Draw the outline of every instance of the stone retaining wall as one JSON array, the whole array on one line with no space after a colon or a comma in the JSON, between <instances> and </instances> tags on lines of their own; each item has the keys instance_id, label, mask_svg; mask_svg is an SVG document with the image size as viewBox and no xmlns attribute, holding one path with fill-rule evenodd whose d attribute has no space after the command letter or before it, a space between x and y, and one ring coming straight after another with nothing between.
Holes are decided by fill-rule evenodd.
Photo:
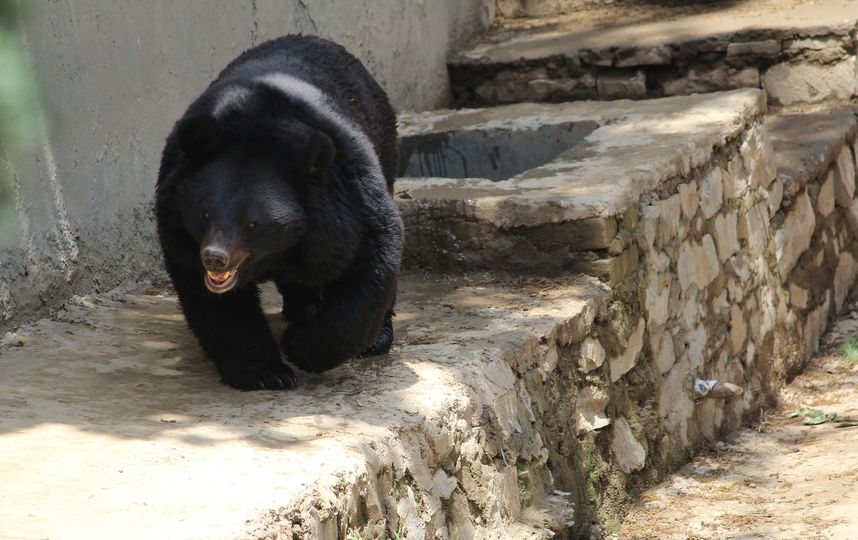
<instances>
[{"instance_id":1,"label":"stone retaining wall","mask_svg":"<svg viewBox=\"0 0 858 540\"><path fill-rule=\"evenodd\" d=\"M612 481L631 487L683 462L706 441L716 440L768 405L774 390L797 373L815 350L828 321L840 310L855 281L858 250L858 201L855 197L855 125L853 121L801 181L792 176L788 166L776 170L774 151L765 127L758 125L722 150L713 163L669 184L640 203L636 242L640 256L637 269L615 288L615 308L627 321L619 346L604 342L597 328L581 345L580 365L588 382L577 396L578 428L603 452L594 454L590 477L594 491L609 490ZM746 391L740 399L694 401L691 391L695 379L714 379L738 384ZM625 496L613 497L604 495L612 504L600 510L605 519ZM810 119L798 117L792 120L807 127ZM641 398L642 388L653 392ZM617 475L617 468L632 477Z\"/></svg>"},{"instance_id":2,"label":"stone retaining wall","mask_svg":"<svg viewBox=\"0 0 858 540\"><path fill-rule=\"evenodd\" d=\"M549 481L527 488L526 476L518 478L524 492L545 494L549 487L572 493L576 531L586 530L590 518L608 526L626 511L637 491L679 466L699 449L759 415L770 404L776 390L798 372L815 349L829 320L840 310L856 279L858 248L858 200L855 195L857 121L849 108L829 114L748 118L744 128L714 147L709 158L687 170L677 163L674 172L619 214L534 226L500 227L479 218L478 201L401 201L410 245L408 264L427 268L430 251L437 251L435 271L490 270L494 265L526 274L559 274L581 272L597 276L612 288L610 299L579 340L558 346L547 343L543 356L562 360L524 370L515 364L520 405L534 412L529 421L548 451ZM730 382L745 389L739 398L695 400L692 390L696 379ZM506 449L515 438L497 436L492 445ZM508 455L523 455L519 448Z\"/></svg>"},{"instance_id":3,"label":"stone retaining wall","mask_svg":"<svg viewBox=\"0 0 858 540\"><path fill-rule=\"evenodd\" d=\"M484 106L526 101L565 101L579 99L635 99L709 92L746 87L761 88L767 91L770 105L783 106L812 103L847 101L858 94L856 74L856 27L851 26L792 29L747 30L734 33L683 39L656 45L625 45L594 49L558 50L542 55L529 55L507 60L485 59L467 52L452 59L449 66L456 106Z\"/></svg>"}]
</instances>

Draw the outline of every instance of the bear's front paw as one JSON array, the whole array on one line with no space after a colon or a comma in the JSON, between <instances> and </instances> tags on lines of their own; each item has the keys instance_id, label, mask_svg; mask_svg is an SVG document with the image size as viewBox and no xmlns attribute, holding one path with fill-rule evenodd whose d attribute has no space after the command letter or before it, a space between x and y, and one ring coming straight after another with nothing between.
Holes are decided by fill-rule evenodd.
<instances>
[{"instance_id":1,"label":"bear's front paw","mask_svg":"<svg viewBox=\"0 0 858 540\"><path fill-rule=\"evenodd\" d=\"M247 365L223 374L223 381L234 388L245 390L275 390L292 388L297 385L297 378L289 366L281 361L277 363L266 363Z\"/></svg>"}]
</instances>

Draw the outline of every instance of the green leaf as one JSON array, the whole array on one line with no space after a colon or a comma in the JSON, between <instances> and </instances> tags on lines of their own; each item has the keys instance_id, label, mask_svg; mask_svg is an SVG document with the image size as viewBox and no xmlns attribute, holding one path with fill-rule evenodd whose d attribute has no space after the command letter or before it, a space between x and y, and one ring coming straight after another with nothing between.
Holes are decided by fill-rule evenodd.
<instances>
[{"instance_id":1,"label":"green leaf","mask_svg":"<svg viewBox=\"0 0 858 540\"><path fill-rule=\"evenodd\" d=\"M807 425L817 425L829 422L835 421L837 418L837 413L831 413L825 414L820 411L814 411L820 414L810 415L806 416L802 422L802 424Z\"/></svg>"}]
</instances>

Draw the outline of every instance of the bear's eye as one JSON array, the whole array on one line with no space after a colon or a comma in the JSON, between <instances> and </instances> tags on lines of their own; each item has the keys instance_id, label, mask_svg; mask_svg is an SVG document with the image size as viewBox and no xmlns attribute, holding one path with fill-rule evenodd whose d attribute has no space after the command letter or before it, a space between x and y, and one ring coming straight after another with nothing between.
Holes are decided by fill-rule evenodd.
<instances>
[{"instance_id":1,"label":"bear's eye","mask_svg":"<svg viewBox=\"0 0 858 540\"><path fill-rule=\"evenodd\" d=\"M208 221L209 217L209 215L208 211L204 209L202 212L202 216L204 220Z\"/></svg>"},{"instance_id":2,"label":"bear's eye","mask_svg":"<svg viewBox=\"0 0 858 540\"><path fill-rule=\"evenodd\" d=\"M254 221L252 221L247 224L247 229L249 232L253 232L257 227L257 223Z\"/></svg>"}]
</instances>

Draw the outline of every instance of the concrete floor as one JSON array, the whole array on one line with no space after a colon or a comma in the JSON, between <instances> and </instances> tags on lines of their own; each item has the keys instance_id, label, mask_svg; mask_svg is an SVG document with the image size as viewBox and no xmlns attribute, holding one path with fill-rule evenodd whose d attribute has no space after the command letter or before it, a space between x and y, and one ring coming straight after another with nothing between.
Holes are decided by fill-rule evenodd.
<instances>
[{"instance_id":1,"label":"concrete floor","mask_svg":"<svg viewBox=\"0 0 858 540\"><path fill-rule=\"evenodd\" d=\"M387 356L352 361L323 375L300 374L299 388L286 392L241 392L223 385L186 326L174 296L158 289L75 299L53 320L46 319L3 337L0 352L0 539L86 538L245 538L296 530L320 538L336 538L338 523L317 515L331 504L347 515L355 511L343 506L360 501L370 519L387 507L399 508L383 488L373 489L375 476L386 474L393 483L426 479L430 490L442 478L454 488L457 481L430 469L405 443L428 430L444 439L433 422L441 417L467 428L476 391L491 402L494 390L492 361L535 336L547 335L558 322L579 316L590 305L579 283L554 284L550 287L411 280L401 282L394 352ZM265 300L274 326L279 326L277 294L267 287ZM306 529L290 529L293 523L303 523Z\"/></svg>"}]
</instances>

